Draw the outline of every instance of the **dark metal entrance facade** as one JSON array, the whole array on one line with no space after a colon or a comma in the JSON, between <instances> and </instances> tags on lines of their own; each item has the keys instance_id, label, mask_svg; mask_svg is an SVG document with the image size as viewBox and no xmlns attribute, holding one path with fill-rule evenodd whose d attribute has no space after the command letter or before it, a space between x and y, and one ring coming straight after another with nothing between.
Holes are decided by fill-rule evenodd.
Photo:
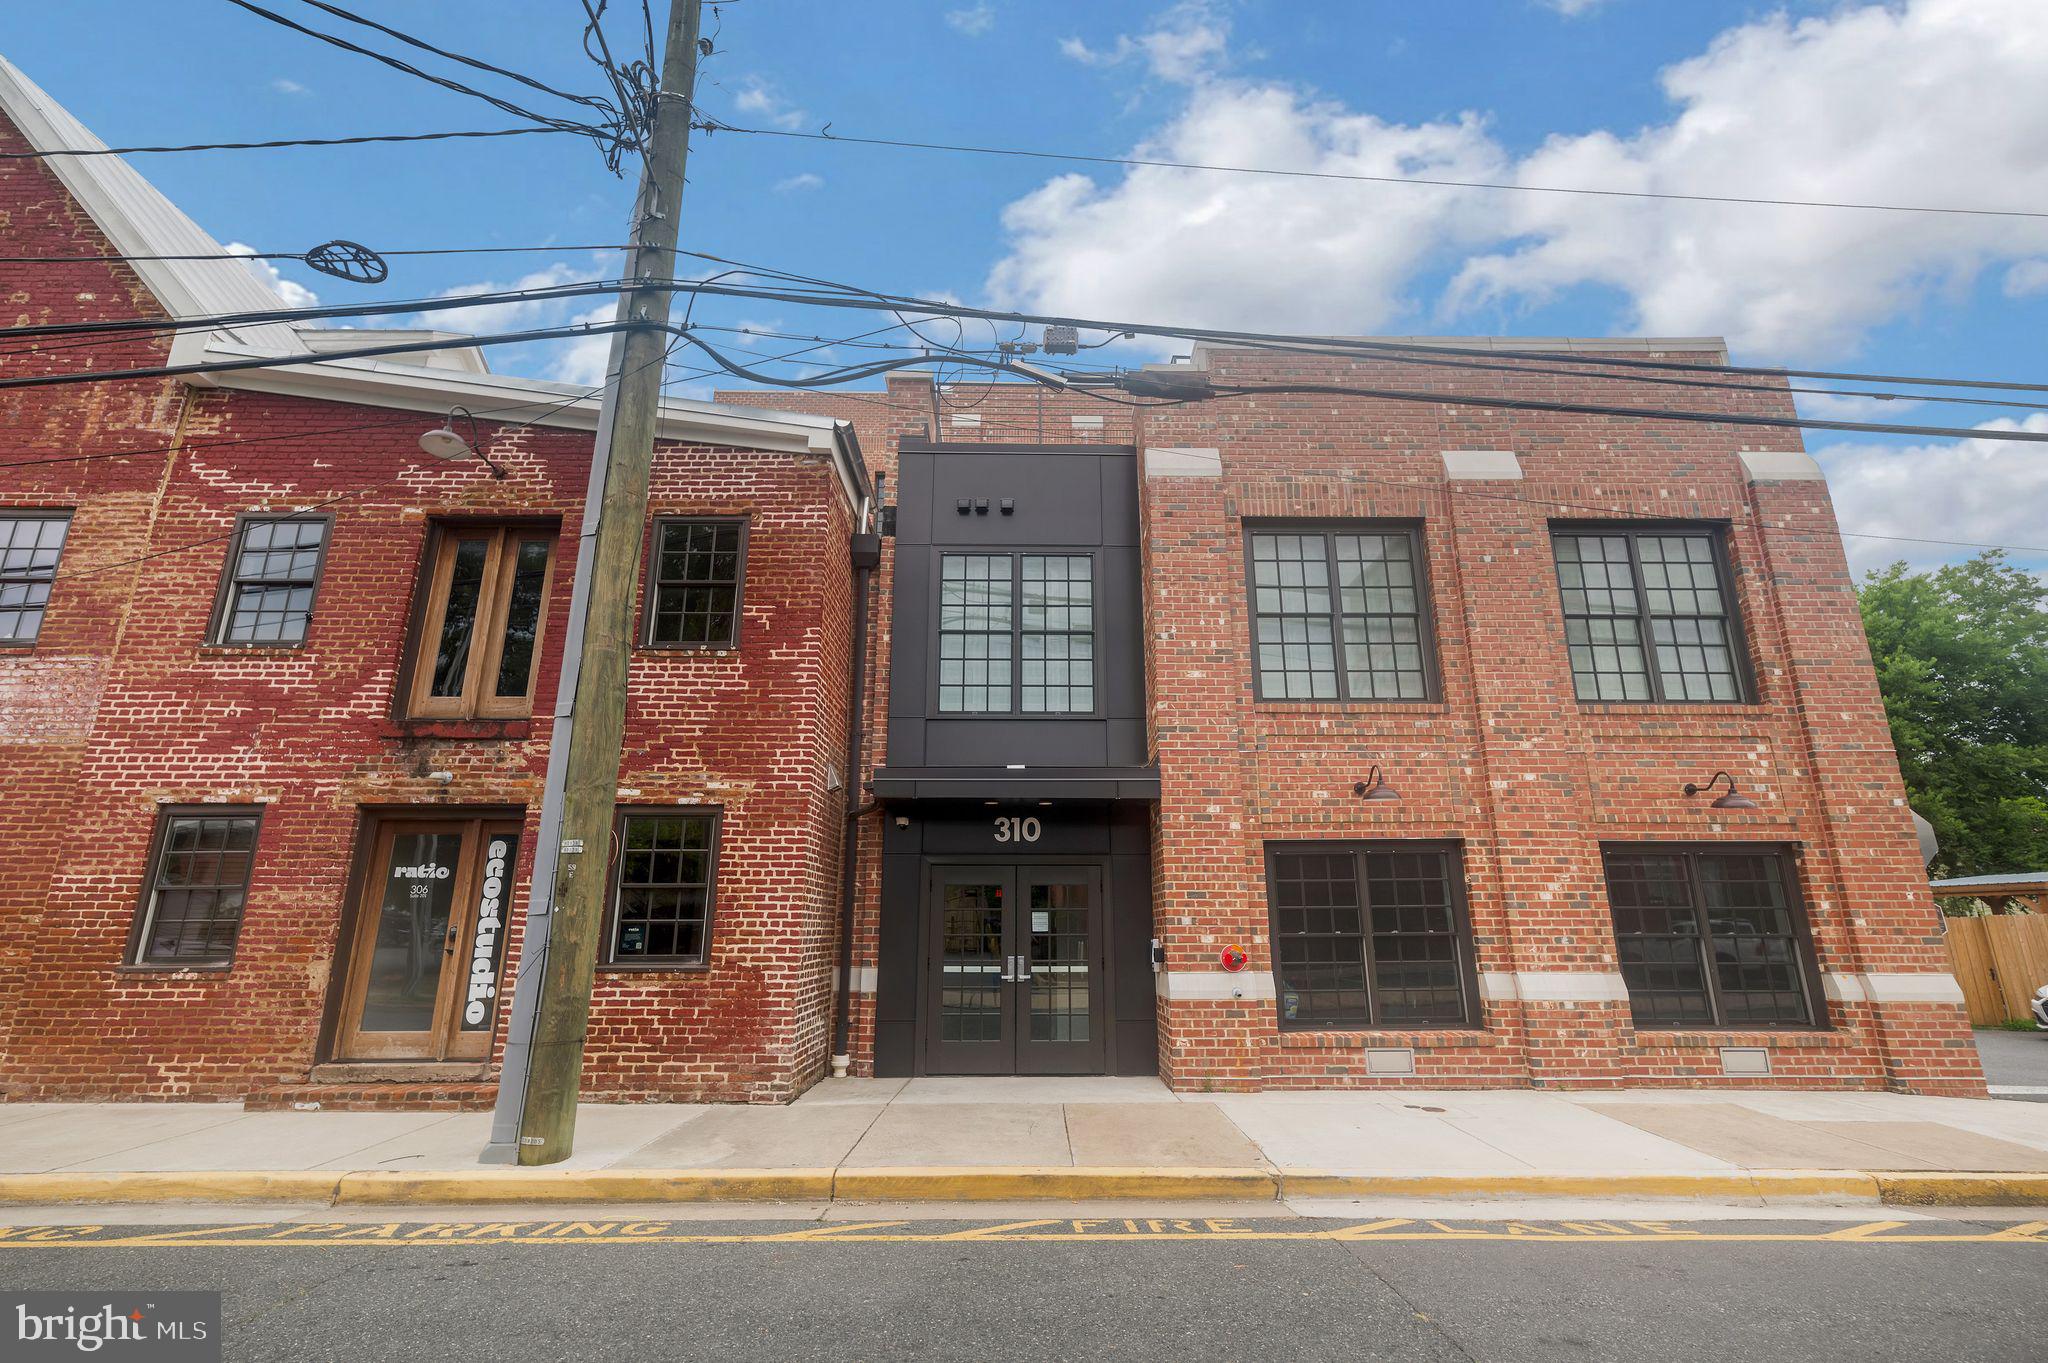
<instances>
[{"instance_id":1,"label":"dark metal entrance facade","mask_svg":"<svg viewBox=\"0 0 2048 1363\"><path fill-rule=\"evenodd\" d=\"M1148 806L1135 802L936 806L919 801L893 812L885 837L877 989L876 1072L882 1076L1151 1074L1156 1072Z\"/></svg>"}]
</instances>

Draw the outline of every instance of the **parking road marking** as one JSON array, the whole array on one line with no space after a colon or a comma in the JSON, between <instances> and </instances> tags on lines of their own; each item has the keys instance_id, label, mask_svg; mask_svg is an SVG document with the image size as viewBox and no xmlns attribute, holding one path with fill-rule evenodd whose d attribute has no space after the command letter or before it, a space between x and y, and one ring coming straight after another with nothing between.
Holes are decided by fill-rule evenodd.
<instances>
[{"instance_id":1,"label":"parking road marking","mask_svg":"<svg viewBox=\"0 0 2048 1363\"><path fill-rule=\"evenodd\" d=\"M0 1249L104 1248L165 1249L231 1246L253 1248L452 1245L679 1244L933 1244L965 1241L1031 1243L1234 1241L1366 1242L1511 1241L1528 1244L1677 1243L2027 1244L2048 1246L2048 1220L1991 1228L1965 1223L1874 1221L1822 1229L1747 1231L1712 1229L1724 1222L1680 1223L1657 1220L1419 1220L1391 1218L1337 1225L1254 1217L1158 1218L1115 1217L994 1222L948 1230L916 1230L914 1222L896 1221L814 1225L795 1230L719 1232L691 1230L693 1223L666 1220L328 1223L264 1223L154 1229L94 1225L0 1226Z\"/></svg>"}]
</instances>

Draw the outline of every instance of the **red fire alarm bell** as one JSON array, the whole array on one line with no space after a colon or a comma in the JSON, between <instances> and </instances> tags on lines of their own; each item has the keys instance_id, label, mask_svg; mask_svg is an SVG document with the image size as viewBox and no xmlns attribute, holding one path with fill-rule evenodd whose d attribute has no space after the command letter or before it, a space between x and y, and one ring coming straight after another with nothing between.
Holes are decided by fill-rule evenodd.
<instances>
[{"instance_id":1,"label":"red fire alarm bell","mask_svg":"<svg viewBox=\"0 0 2048 1363\"><path fill-rule=\"evenodd\" d=\"M1233 945L1224 949L1221 954L1220 961L1225 971L1235 973L1243 970L1248 962L1248 955L1241 947Z\"/></svg>"}]
</instances>

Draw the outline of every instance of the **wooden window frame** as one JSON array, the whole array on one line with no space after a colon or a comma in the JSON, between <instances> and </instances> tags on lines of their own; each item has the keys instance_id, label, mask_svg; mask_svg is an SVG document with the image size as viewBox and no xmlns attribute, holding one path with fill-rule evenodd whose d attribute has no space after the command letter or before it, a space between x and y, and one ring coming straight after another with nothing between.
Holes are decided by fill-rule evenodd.
<instances>
[{"instance_id":1,"label":"wooden window frame","mask_svg":"<svg viewBox=\"0 0 2048 1363\"><path fill-rule=\"evenodd\" d=\"M1241 547L1249 650L1248 659L1256 703L1274 705L1412 706L1442 703L1443 697L1425 522L1410 518L1326 518L1322 519L1249 519L1242 523ZM1417 697L1354 696L1344 662L1343 611L1334 537L1347 533L1363 535L1408 535L1416 576L1418 639L1422 660L1424 695ZM1257 589L1253 536L1263 534L1313 534L1323 536L1325 560L1330 576L1332 641L1337 696L1328 698L1292 697L1267 695L1259 660Z\"/></svg>"},{"instance_id":2,"label":"wooden window frame","mask_svg":"<svg viewBox=\"0 0 2048 1363\"><path fill-rule=\"evenodd\" d=\"M1702 930L1698 937L1703 953L1703 977L1710 1015L1708 1021L1642 1022L1634 1019L1632 999L1630 1027L1642 1032L1815 1032L1832 1030L1811 925L1798 872L1798 845L1789 843L1716 841L1682 842L1665 841L1641 842L1602 842L1603 893L1607 893L1609 859L1614 856L1676 856L1684 864L1689 890ZM1792 940L1798 957L1796 973L1805 997L1807 1021L1726 1022L1720 995L1719 971L1712 949L1714 939L1697 866L1701 858L1721 855L1769 856L1777 861L1792 928ZM1611 898L1607 910L1610 932L1614 931Z\"/></svg>"},{"instance_id":3,"label":"wooden window frame","mask_svg":"<svg viewBox=\"0 0 2048 1363\"><path fill-rule=\"evenodd\" d=\"M250 890L253 885L256 855L260 852L266 806L258 804L185 804L159 806L149 846L142 882L120 968L125 971L146 972L186 971L225 972L232 969L238 957L240 933L246 924ZM172 960L145 960L143 953L153 919L159 880L172 824L181 819L206 818L254 818L256 828L250 851L250 874L242 884L243 912L237 917L234 942L225 957Z\"/></svg>"},{"instance_id":4,"label":"wooden window frame","mask_svg":"<svg viewBox=\"0 0 2048 1363\"><path fill-rule=\"evenodd\" d=\"M598 969L609 971L652 971L702 973L711 970L717 915L717 900L724 825L722 807L698 805L621 805L615 809L611 834L611 854L608 866L602 949ZM636 817L703 817L710 823L704 930L701 955L695 958L677 956L621 958L616 954L627 820Z\"/></svg>"},{"instance_id":5,"label":"wooden window frame","mask_svg":"<svg viewBox=\"0 0 2048 1363\"><path fill-rule=\"evenodd\" d=\"M331 512L268 512L239 512L230 540L205 638L209 647L234 649L293 650L304 648L308 642L334 534L335 518ZM313 572L304 627L296 640L233 640L226 637L241 583L237 570L248 528L255 523L300 523L320 522L323 530Z\"/></svg>"},{"instance_id":6,"label":"wooden window frame","mask_svg":"<svg viewBox=\"0 0 2048 1363\"><path fill-rule=\"evenodd\" d=\"M1272 976L1276 994L1274 1004L1279 1030L1290 1032L1443 1032L1480 1030L1484 1027L1481 1001L1478 994L1476 948L1470 915L1462 843L1450 839L1293 840L1268 841L1264 846L1265 886ZM1462 1019L1457 1022L1383 1022L1381 992L1378 986L1365 858L1372 853L1410 853L1431 852L1446 856L1449 864L1449 909L1455 942L1454 957L1458 971ZM1278 859L1287 855L1349 855L1353 862L1361 909L1362 966L1370 1020L1345 1022L1286 1017L1280 952L1279 909L1276 892Z\"/></svg>"},{"instance_id":7,"label":"wooden window frame","mask_svg":"<svg viewBox=\"0 0 2048 1363\"><path fill-rule=\"evenodd\" d=\"M74 508L8 507L0 510L0 521L64 522L65 528L64 540L58 547L58 561L53 565L48 580L29 574L0 575L0 583L15 582L34 584L46 582L53 589L61 570L63 552L70 546L69 533L75 513ZM40 608L35 634L24 637L0 638L0 650L30 650L36 647L50 606L48 595Z\"/></svg>"},{"instance_id":8,"label":"wooden window frame","mask_svg":"<svg viewBox=\"0 0 2048 1363\"><path fill-rule=\"evenodd\" d=\"M652 519L643 569L643 597L639 646L646 649L688 651L736 651L741 647L750 549L750 518L742 515L676 515L659 515ZM659 576L662 541L668 527L682 525L736 525L739 529L731 631L727 641L659 641L654 638L662 580ZM676 586L691 585L677 581Z\"/></svg>"},{"instance_id":9,"label":"wooden window frame","mask_svg":"<svg viewBox=\"0 0 2048 1363\"><path fill-rule=\"evenodd\" d=\"M540 671L559 536L558 528L541 522L436 522L421 572L411 673L405 689L407 718L424 720L523 719L532 715ZM448 602L447 593L459 544L480 534L490 536L485 568L475 614L481 639L473 638L461 691L455 696L431 696L435 660ZM541 603L526 688L520 697L496 696L494 679L502 660L505 638L505 616L517 567L517 553L507 549L530 542L542 542L548 546L548 561L541 584Z\"/></svg>"},{"instance_id":10,"label":"wooden window frame","mask_svg":"<svg viewBox=\"0 0 2048 1363\"><path fill-rule=\"evenodd\" d=\"M1555 545L1560 536L1609 535L1622 536L1628 547L1636 608L1633 618L1637 621L1651 696L1646 700L1587 698L1579 696L1566 642L1566 674L1576 703L1583 706L1668 705L1678 706L1759 704L1758 687L1729 548L1728 523L1697 520L1585 521L1556 520L1548 525L1552 555L1552 582L1557 591L1561 622L1574 618L1564 607L1562 578L1559 573ZM1738 694L1734 700L1670 698L1657 662L1653 620L1660 618L1701 618L1697 617L1656 617L1651 610L1643 579L1638 539L1647 536L1684 536L1708 540L1720 590Z\"/></svg>"}]
</instances>

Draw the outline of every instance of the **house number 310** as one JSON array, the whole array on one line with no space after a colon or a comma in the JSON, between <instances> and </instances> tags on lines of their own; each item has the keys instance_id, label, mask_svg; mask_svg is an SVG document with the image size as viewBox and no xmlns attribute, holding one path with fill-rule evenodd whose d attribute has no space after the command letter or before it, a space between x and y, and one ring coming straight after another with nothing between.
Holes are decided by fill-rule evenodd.
<instances>
[{"instance_id":1,"label":"house number 310","mask_svg":"<svg viewBox=\"0 0 2048 1363\"><path fill-rule=\"evenodd\" d=\"M1035 817L1005 817L994 819L995 841L999 843L1021 842L1034 843L1040 839L1042 829L1040 820Z\"/></svg>"}]
</instances>

